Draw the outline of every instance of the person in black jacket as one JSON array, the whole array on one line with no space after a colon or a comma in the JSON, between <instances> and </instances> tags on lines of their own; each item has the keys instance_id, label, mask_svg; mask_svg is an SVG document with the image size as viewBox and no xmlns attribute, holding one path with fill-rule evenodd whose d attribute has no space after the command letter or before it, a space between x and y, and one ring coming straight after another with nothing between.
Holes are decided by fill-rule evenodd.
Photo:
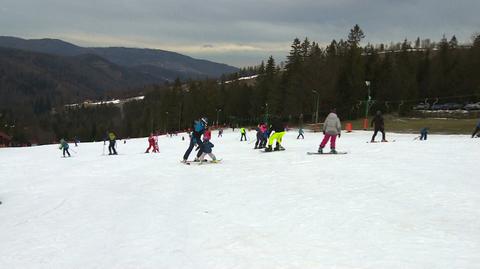
<instances>
[{"instance_id":1,"label":"person in black jacket","mask_svg":"<svg viewBox=\"0 0 480 269\"><path fill-rule=\"evenodd\" d=\"M377 111L376 114L371 123L371 126L374 126L374 133L372 137L371 142L375 142L375 138L378 132L380 131L382 134L382 142L387 142L385 135L384 124L384 119L382 115L381 111Z\"/></svg>"},{"instance_id":2,"label":"person in black jacket","mask_svg":"<svg viewBox=\"0 0 480 269\"><path fill-rule=\"evenodd\" d=\"M268 147L264 150L268 152L274 150L277 151L282 150L286 150L281 145L283 137L285 134L285 127L283 123L280 118L275 118L269 130L271 135L268 141ZM273 143L276 139L276 147L273 149L272 148Z\"/></svg>"}]
</instances>

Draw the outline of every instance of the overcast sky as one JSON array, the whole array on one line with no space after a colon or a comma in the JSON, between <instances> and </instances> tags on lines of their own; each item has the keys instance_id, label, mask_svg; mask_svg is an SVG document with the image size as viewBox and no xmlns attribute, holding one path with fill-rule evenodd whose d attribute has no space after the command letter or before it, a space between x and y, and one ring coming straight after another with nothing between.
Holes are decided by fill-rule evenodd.
<instances>
[{"instance_id":1,"label":"overcast sky","mask_svg":"<svg viewBox=\"0 0 480 269\"><path fill-rule=\"evenodd\" d=\"M292 40L296 37L303 38L307 36L312 40L322 44L328 43L333 39L345 38L350 28L357 22L366 34L366 42L378 43L380 42L401 41L406 38L413 40L418 36L438 41L444 33L449 39L454 33L461 42L469 42L473 33L480 32L480 0L291 0L203 0L199 1L175 0L0 0L0 34L28 38L59 38L83 46L121 46L164 49L174 51L192 56L239 66L254 65L271 55L280 60L287 54Z\"/></svg>"}]
</instances>

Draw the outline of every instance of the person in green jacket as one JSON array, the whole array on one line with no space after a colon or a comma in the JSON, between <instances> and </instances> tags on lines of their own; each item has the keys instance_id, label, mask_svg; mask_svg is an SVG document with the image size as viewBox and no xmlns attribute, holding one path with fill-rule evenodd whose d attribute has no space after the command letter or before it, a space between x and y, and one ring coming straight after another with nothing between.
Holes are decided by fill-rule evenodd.
<instances>
[{"instance_id":1,"label":"person in green jacket","mask_svg":"<svg viewBox=\"0 0 480 269\"><path fill-rule=\"evenodd\" d=\"M247 140L246 133L246 129L242 127L241 130L241 140L239 141L243 141L243 139L244 137L246 142Z\"/></svg>"},{"instance_id":2,"label":"person in green jacket","mask_svg":"<svg viewBox=\"0 0 480 269\"><path fill-rule=\"evenodd\" d=\"M62 138L60 141L60 145L59 149L62 150L63 148L63 157L66 157L66 153L65 155L66 152L70 158L71 156L68 150L69 148L69 144Z\"/></svg>"},{"instance_id":3,"label":"person in green jacket","mask_svg":"<svg viewBox=\"0 0 480 269\"><path fill-rule=\"evenodd\" d=\"M108 146L109 151L109 155L117 155L117 153L115 147L116 141L116 137L114 133L112 132L110 132L109 135L109 148Z\"/></svg>"}]
</instances>

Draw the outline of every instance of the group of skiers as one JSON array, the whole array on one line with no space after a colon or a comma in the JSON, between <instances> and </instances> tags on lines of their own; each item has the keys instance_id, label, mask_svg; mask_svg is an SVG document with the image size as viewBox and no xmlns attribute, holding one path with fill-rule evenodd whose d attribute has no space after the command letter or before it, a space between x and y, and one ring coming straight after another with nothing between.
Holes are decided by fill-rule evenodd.
<instances>
[{"instance_id":1,"label":"group of skiers","mask_svg":"<svg viewBox=\"0 0 480 269\"><path fill-rule=\"evenodd\" d=\"M198 153L193 161L202 163L207 155L212 159L212 162L217 162L216 156L212 153L214 144L210 142L211 138L211 130L208 126L208 118L201 118L193 122L192 131L190 135L190 141L189 146L186 151L183 157L183 161L181 162L187 163L190 154L195 146L197 146Z\"/></svg>"}]
</instances>

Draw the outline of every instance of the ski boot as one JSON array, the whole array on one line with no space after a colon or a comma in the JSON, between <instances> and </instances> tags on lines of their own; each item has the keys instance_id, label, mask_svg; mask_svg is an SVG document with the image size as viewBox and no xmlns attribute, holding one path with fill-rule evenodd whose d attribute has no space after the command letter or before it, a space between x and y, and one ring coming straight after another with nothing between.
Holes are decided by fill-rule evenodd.
<instances>
[{"instance_id":1,"label":"ski boot","mask_svg":"<svg viewBox=\"0 0 480 269\"><path fill-rule=\"evenodd\" d=\"M337 154L338 153L333 147L330 152L330 154Z\"/></svg>"},{"instance_id":2,"label":"ski boot","mask_svg":"<svg viewBox=\"0 0 480 269\"><path fill-rule=\"evenodd\" d=\"M271 152L272 151L272 147L270 144L269 146L265 148L265 152Z\"/></svg>"},{"instance_id":3,"label":"ski boot","mask_svg":"<svg viewBox=\"0 0 480 269\"><path fill-rule=\"evenodd\" d=\"M319 147L318 152L319 154L323 154L323 148L321 147Z\"/></svg>"},{"instance_id":4,"label":"ski boot","mask_svg":"<svg viewBox=\"0 0 480 269\"><path fill-rule=\"evenodd\" d=\"M382 139L381 142L389 142L385 139Z\"/></svg>"}]
</instances>

